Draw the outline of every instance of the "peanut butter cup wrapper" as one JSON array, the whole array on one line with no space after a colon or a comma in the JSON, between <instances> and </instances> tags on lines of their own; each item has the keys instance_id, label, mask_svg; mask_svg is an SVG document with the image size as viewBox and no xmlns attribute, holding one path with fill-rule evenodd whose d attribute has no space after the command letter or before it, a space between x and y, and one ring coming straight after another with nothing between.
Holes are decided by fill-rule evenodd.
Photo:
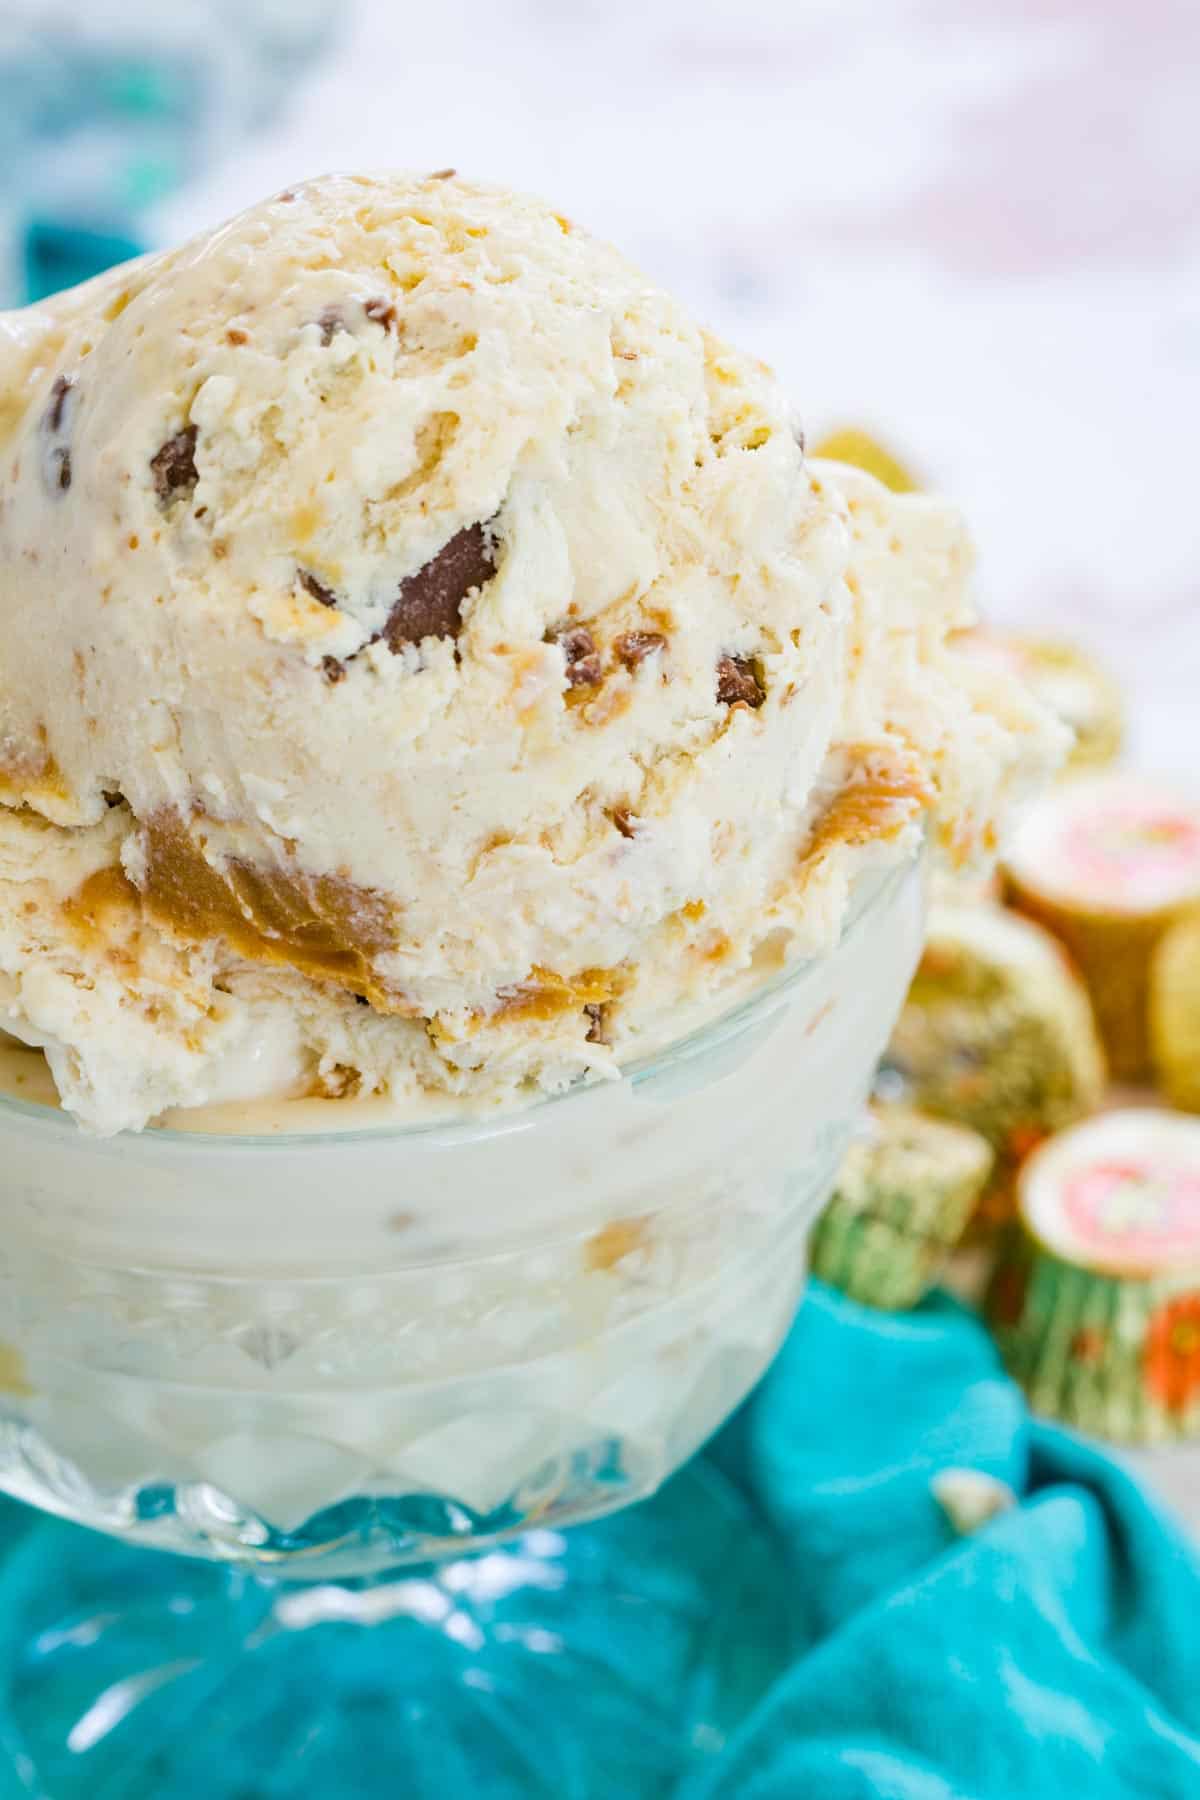
<instances>
[{"instance_id":1,"label":"peanut butter cup wrapper","mask_svg":"<svg viewBox=\"0 0 1200 1800\"><path fill-rule=\"evenodd\" d=\"M1149 1015L1152 1054L1158 1086L1174 1106L1200 1114L1200 906L1173 922L1156 945L1151 961Z\"/></svg>"},{"instance_id":2,"label":"peanut butter cup wrapper","mask_svg":"<svg viewBox=\"0 0 1200 1800\"><path fill-rule=\"evenodd\" d=\"M1006 893L1012 905L1053 932L1068 950L1087 983L1114 1077L1124 1080L1147 1080L1152 1074L1149 999L1151 965L1159 943L1174 921L1200 901L1200 803L1142 779L1116 773L1076 778L1042 796L1024 814L1004 859Z\"/></svg>"},{"instance_id":3,"label":"peanut butter cup wrapper","mask_svg":"<svg viewBox=\"0 0 1200 1800\"><path fill-rule=\"evenodd\" d=\"M1200 1437L1200 1122L1175 1112L1134 1109L1106 1113L1059 1136L1028 1161L1019 1181L1018 1217L995 1269L987 1299L988 1317L1006 1365L1037 1411L1087 1432L1123 1443L1157 1444Z\"/></svg>"},{"instance_id":4,"label":"peanut butter cup wrapper","mask_svg":"<svg viewBox=\"0 0 1200 1800\"><path fill-rule=\"evenodd\" d=\"M857 427L843 427L827 434L810 447L809 455L859 468L870 474L895 493L917 492L921 485L914 474L890 448L865 430Z\"/></svg>"},{"instance_id":5,"label":"peanut butter cup wrapper","mask_svg":"<svg viewBox=\"0 0 1200 1800\"><path fill-rule=\"evenodd\" d=\"M1122 692L1110 671L1087 651L1069 642L1001 630L986 624L961 633L952 640L954 647L996 668L999 674L1018 676L1072 732L1075 740L1066 766L1069 771L1104 768L1114 762L1121 752L1125 735L1125 707Z\"/></svg>"},{"instance_id":6,"label":"peanut butter cup wrapper","mask_svg":"<svg viewBox=\"0 0 1200 1800\"><path fill-rule=\"evenodd\" d=\"M937 1279L967 1224L992 1165L992 1151L978 1134L923 1115L906 1107L872 1107L861 1133L846 1154L833 1198L815 1229L810 1254L811 1272L861 1303L888 1311L914 1306Z\"/></svg>"},{"instance_id":7,"label":"peanut butter cup wrapper","mask_svg":"<svg viewBox=\"0 0 1200 1800\"><path fill-rule=\"evenodd\" d=\"M1105 1085L1105 1063L1087 993L1056 940L1036 925L997 906L982 904L935 905L931 910L926 947L885 1059L886 1092L931 1114L979 1133L993 1149L994 1161L973 1228L986 1230L1011 1216L1014 1180L1024 1158L1050 1135L1090 1113L1099 1104Z\"/></svg>"}]
</instances>

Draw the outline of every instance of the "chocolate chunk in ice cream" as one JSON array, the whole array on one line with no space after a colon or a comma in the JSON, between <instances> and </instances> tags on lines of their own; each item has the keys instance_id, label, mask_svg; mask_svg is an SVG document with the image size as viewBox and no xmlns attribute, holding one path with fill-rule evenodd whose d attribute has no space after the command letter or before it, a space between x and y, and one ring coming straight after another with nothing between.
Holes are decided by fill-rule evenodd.
<instances>
[{"instance_id":1,"label":"chocolate chunk in ice cream","mask_svg":"<svg viewBox=\"0 0 1200 1800\"><path fill-rule=\"evenodd\" d=\"M157 495L161 503L168 504L176 498L190 494L198 481L198 472L195 460L195 451L198 433L195 425L189 425L166 441L151 459L150 466Z\"/></svg>"},{"instance_id":2,"label":"chocolate chunk in ice cream","mask_svg":"<svg viewBox=\"0 0 1200 1800\"><path fill-rule=\"evenodd\" d=\"M300 584L310 596L320 604L328 608L335 608L337 604L337 595L323 583L310 571L301 568L297 573Z\"/></svg>"},{"instance_id":3,"label":"chocolate chunk in ice cream","mask_svg":"<svg viewBox=\"0 0 1200 1800\"><path fill-rule=\"evenodd\" d=\"M651 655L665 647L667 639L663 633L654 631L633 630L620 635L614 641L613 650L617 660L632 671Z\"/></svg>"},{"instance_id":4,"label":"chocolate chunk in ice cream","mask_svg":"<svg viewBox=\"0 0 1200 1800\"><path fill-rule=\"evenodd\" d=\"M318 316L316 322L320 330L320 339L322 347L329 347L337 331L345 329L345 320L339 307L331 305L324 308Z\"/></svg>"},{"instance_id":5,"label":"chocolate chunk in ice cream","mask_svg":"<svg viewBox=\"0 0 1200 1800\"><path fill-rule=\"evenodd\" d=\"M52 387L50 399L45 418L46 427L53 434L59 433L64 426L68 399L75 385L72 377L59 374Z\"/></svg>"},{"instance_id":6,"label":"chocolate chunk in ice cream","mask_svg":"<svg viewBox=\"0 0 1200 1800\"><path fill-rule=\"evenodd\" d=\"M598 685L602 678L602 664L592 633L584 626L567 626L550 633L547 638L562 650L566 665L565 675L568 687L572 688Z\"/></svg>"},{"instance_id":7,"label":"chocolate chunk in ice cream","mask_svg":"<svg viewBox=\"0 0 1200 1800\"><path fill-rule=\"evenodd\" d=\"M488 583L495 571L494 553L483 525L478 523L458 531L430 561L403 582L381 635L393 654L428 637L457 637L461 627L461 605L470 593Z\"/></svg>"},{"instance_id":8,"label":"chocolate chunk in ice cream","mask_svg":"<svg viewBox=\"0 0 1200 1800\"><path fill-rule=\"evenodd\" d=\"M728 705L744 704L757 710L764 702L765 693L754 665L746 658L727 655L719 659L716 670L717 684L717 698L720 703Z\"/></svg>"},{"instance_id":9,"label":"chocolate chunk in ice cream","mask_svg":"<svg viewBox=\"0 0 1200 1800\"><path fill-rule=\"evenodd\" d=\"M392 301L385 296L376 296L366 301L363 308L366 318L381 325L385 331L394 331L397 327L397 315L395 306Z\"/></svg>"},{"instance_id":10,"label":"chocolate chunk in ice cream","mask_svg":"<svg viewBox=\"0 0 1200 1800\"><path fill-rule=\"evenodd\" d=\"M47 407L42 419L42 428L45 438L51 440L64 438L70 430L70 418L75 392L75 377L60 374L53 383ZM50 442L43 454L43 478L50 493L56 495L69 489L72 481L72 459L69 444L61 442Z\"/></svg>"}]
</instances>

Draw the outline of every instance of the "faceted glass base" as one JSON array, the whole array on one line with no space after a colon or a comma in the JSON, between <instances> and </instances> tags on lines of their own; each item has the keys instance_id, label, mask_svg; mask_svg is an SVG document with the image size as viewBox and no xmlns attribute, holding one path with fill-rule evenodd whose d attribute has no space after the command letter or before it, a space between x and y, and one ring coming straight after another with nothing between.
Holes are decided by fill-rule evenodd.
<instances>
[{"instance_id":1,"label":"faceted glass base","mask_svg":"<svg viewBox=\"0 0 1200 1800\"><path fill-rule=\"evenodd\" d=\"M12 1770L13 1792L73 1800L360 1800L478 1795L497 1800L640 1800L668 1795L696 1761L713 1757L787 1663L793 1630L771 1538L724 1481L700 1460L642 1505L570 1532L534 1528L504 1548L357 1588L272 1584L203 1562L148 1552L45 1519L25 1528L0 1564L0 1759Z\"/></svg>"}]
</instances>

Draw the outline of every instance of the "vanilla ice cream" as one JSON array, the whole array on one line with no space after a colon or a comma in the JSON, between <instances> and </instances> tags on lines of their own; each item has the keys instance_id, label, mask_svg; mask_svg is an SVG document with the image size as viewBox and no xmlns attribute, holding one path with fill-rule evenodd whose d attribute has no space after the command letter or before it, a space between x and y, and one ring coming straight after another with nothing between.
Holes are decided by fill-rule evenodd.
<instances>
[{"instance_id":1,"label":"vanilla ice cream","mask_svg":"<svg viewBox=\"0 0 1200 1800\"><path fill-rule=\"evenodd\" d=\"M0 1025L46 1053L64 1103L94 1131L140 1127L169 1109L264 1095L384 1096L396 1109L509 1103L607 1073L773 968L832 944L862 866L910 855L923 829L959 860L992 848L999 811L1059 753L1055 728L1016 684L945 647L970 619L967 541L952 509L833 464L813 464L768 369L715 340L614 252L542 204L449 176L322 179L285 192L184 248L141 260L0 324Z\"/></svg>"}]
</instances>

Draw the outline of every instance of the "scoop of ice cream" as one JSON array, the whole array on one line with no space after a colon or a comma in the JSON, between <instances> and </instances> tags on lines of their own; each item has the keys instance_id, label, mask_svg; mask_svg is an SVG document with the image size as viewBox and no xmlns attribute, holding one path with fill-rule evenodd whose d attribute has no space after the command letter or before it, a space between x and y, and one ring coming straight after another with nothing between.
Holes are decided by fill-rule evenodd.
<instances>
[{"instance_id":1,"label":"scoop of ice cream","mask_svg":"<svg viewBox=\"0 0 1200 1800\"><path fill-rule=\"evenodd\" d=\"M811 783L834 724L845 527L806 471L787 411L763 369L710 341L615 254L543 206L452 180L332 180L280 196L199 243L119 272L15 323L6 386L26 403L6 433L0 554L7 570L3 730L8 788L62 824L94 823L118 792L142 826L125 862L154 916L191 939L221 933L246 951L364 991L380 1010L414 1014L489 1002L536 967L563 978L623 961L651 922L710 891L719 829L745 853Z\"/></svg>"},{"instance_id":2,"label":"scoop of ice cream","mask_svg":"<svg viewBox=\"0 0 1200 1800\"><path fill-rule=\"evenodd\" d=\"M891 497L866 475L807 465L789 410L765 368L714 340L611 250L541 204L450 178L332 178L290 190L180 250L145 259L0 325L0 793L95 848L138 931L193 967L200 953L218 994L258 981L256 1005L311 1024L297 1067L366 1000L363 1033L386 1037L390 1080L497 1096L609 1069L678 1008L835 933L856 863L886 847L905 854L928 811L960 852L988 839L999 794L1046 760L1051 735L1036 707L955 673L945 634L966 622L967 547L957 516L934 500ZM102 1129L143 1122L164 1104L161 1088L107 1107L103 1056L76 1058L72 1105ZM9 1004L11 1029L79 1049L87 1021L40 1022L27 997ZM203 1030L205 1081L177 1078L174 1104L209 1093L231 1036Z\"/></svg>"}]
</instances>

